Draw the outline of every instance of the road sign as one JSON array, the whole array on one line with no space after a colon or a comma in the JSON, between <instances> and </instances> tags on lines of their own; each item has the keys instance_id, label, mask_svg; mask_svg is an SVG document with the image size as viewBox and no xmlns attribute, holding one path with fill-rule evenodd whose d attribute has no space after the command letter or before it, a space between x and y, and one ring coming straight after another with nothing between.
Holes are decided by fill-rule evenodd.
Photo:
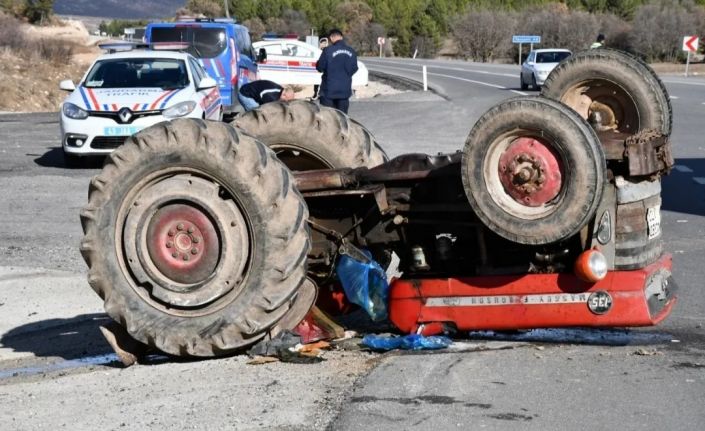
<instances>
[{"instance_id":1,"label":"road sign","mask_svg":"<svg viewBox=\"0 0 705 431\"><path fill-rule=\"evenodd\" d=\"M698 36L686 36L683 39L682 51L694 52L697 52L698 48L699 40Z\"/></svg>"},{"instance_id":2,"label":"road sign","mask_svg":"<svg viewBox=\"0 0 705 431\"><path fill-rule=\"evenodd\" d=\"M385 44L385 38L383 37L378 37L377 40L378 46L379 44L379 57L382 58L383 51L383 47Z\"/></svg>"},{"instance_id":3,"label":"road sign","mask_svg":"<svg viewBox=\"0 0 705 431\"><path fill-rule=\"evenodd\" d=\"M537 35L513 35L512 38L512 43L519 43L521 44L526 43L533 44L537 44L541 43L541 36Z\"/></svg>"}]
</instances>

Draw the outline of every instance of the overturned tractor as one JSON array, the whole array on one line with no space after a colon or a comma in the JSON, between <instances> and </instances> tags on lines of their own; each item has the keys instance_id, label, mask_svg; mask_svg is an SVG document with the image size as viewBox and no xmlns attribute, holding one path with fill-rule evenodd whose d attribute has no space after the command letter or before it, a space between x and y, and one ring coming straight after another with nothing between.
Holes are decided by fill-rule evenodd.
<instances>
[{"instance_id":1,"label":"overturned tractor","mask_svg":"<svg viewBox=\"0 0 705 431\"><path fill-rule=\"evenodd\" d=\"M432 333L450 329L512 329L564 326L639 326L656 324L667 315L675 301L670 256L662 252L660 224L660 178L673 165L668 139L671 129L671 107L664 86L645 63L614 50L595 50L575 55L560 64L546 81L541 96L509 99L488 110L474 125L461 152L434 156L413 153L389 160L368 130L340 112L303 101L269 104L235 119L232 125L188 119L158 124L135 135L109 157L101 173L91 181L88 203L80 215L85 235L80 248L88 265L90 286L104 299L107 313L139 341L174 355L207 357L228 354L298 325L321 292L329 292L337 284L336 264L342 256L378 261L383 267L398 261L400 276L391 283L387 307L390 320L402 331Z\"/></svg>"}]
</instances>

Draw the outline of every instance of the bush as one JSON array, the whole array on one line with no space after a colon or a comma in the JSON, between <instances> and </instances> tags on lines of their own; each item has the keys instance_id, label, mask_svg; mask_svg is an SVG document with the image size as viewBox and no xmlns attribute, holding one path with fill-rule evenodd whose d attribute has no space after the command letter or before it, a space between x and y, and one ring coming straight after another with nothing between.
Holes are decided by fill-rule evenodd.
<instances>
[{"instance_id":1,"label":"bush","mask_svg":"<svg viewBox=\"0 0 705 431\"><path fill-rule=\"evenodd\" d=\"M75 47L65 41L50 39L34 39L27 37L24 33L18 20L4 14L0 14L0 47L8 49L17 55L26 59L38 61L45 60L57 64L69 64Z\"/></svg>"},{"instance_id":2,"label":"bush","mask_svg":"<svg viewBox=\"0 0 705 431\"><path fill-rule=\"evenodd\" d=\"M636 52L645 57L650 61L667 61L672 62L685 55L681 50L682 36L696 34L699 26L695 12L702 14L702 7L687 7L682 3L675 0L663 0L638 7L634 16L633 46Z\"/></svg>"},{"instance_id":3,"label":"bush","mask_svg":"<svg viewBox=\"0 0 705 431\"><path fill-rule=\"evenodd\" d=\"M486 62L506 56L511 46L511 40L516 24L516 18L507 12L483 10L474 10L463 15L451 24L452 31L459 48L460 54L478 61Z\"/></svg>"},{"instance_id":4,"label":"bush","mask_svg":"<svg viewBox=\"0 0 705 431\"><path fill-rule=\"evenodd\" d=\"M13 50L21 46L25 40L24 34L20 26L20 22L16 19L4 14L0 13L0 47L8 48Z\"/></svg>"}]
</instances>

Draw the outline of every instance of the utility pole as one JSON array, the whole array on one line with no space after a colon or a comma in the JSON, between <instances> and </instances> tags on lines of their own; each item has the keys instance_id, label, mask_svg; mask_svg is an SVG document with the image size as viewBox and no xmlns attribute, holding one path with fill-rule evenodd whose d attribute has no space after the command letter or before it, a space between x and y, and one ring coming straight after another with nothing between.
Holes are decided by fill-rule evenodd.
<instances>
[{"instance_id":1,"label":"utility pole","mask_svg":"<svg viewBox=\"0 0 705 431\"><path fill-rule=\"evenodd\" d=\"M226 18L230 18L229 11L229 4L228 6L229 1L227 0L222 0L224 1L224 5L225 13Z\"/></svg>"}]
</instances>

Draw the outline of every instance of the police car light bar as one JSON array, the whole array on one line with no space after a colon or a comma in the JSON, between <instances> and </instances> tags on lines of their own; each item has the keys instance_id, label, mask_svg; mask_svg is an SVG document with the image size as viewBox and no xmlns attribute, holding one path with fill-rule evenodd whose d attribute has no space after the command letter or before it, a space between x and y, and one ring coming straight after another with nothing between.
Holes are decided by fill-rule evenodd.
<instances>
[{"instance_id":1,"label":"police car light bar","mask_svg":"<svg viewBox=\"0 0 705 431\"><path fill-rule=\"evenodd\" d=\"M237 21L233 18L203 18L187 16L178 18L177 22L198 22L198 23L202 22L209 23L207 22L226 23L230 23L234 24Z\"/></svg>"},{"instance_id":2,"label":"police car light bar","mask_svg":"<svg viewBox=\"0 0 705 431\"><path fill-rule=\"evenodd\" d=\"M123 52L139 49L150 49L156 51L183 51L189 48L190 44L185 42L155 42L150 44L133 42L115 42L111 43L98 44L98 47L110 53Z\"/></svg>"},{"instance_id":3,"label":"police car light bar","mask_svg":"<svg viewBox=\"0 0 705 431\"><path fill-rule=\"evenodd\" d=\"M181 51L189 49L190 44L186 42L154 42L149 46L152 50L159 51Z\"/></svg>"},{"instance_id":4,"label":"police car light bar","mask_svg":"<svg viewBox=\"0 0 705 431\"><path fill-rule=\"evenodd\" d=\"M110 43L97 44L99 48L108 52L109 53L121 52L126 51L130 51L144 45L133 42L112 42Z\"/></svg>"},{"instance_id":5,"label":"police car light bar","mask_svg":"<svg viewBox=\"0 0 705 431\"><path fill-rule=\"evenodd\" d=\"M294 33L293 33L282 35L277 34L273 33L266 33L262 35L262 40L270 40L285 39L298 40L298 35Z\"/></svg>"}]
</instances>

